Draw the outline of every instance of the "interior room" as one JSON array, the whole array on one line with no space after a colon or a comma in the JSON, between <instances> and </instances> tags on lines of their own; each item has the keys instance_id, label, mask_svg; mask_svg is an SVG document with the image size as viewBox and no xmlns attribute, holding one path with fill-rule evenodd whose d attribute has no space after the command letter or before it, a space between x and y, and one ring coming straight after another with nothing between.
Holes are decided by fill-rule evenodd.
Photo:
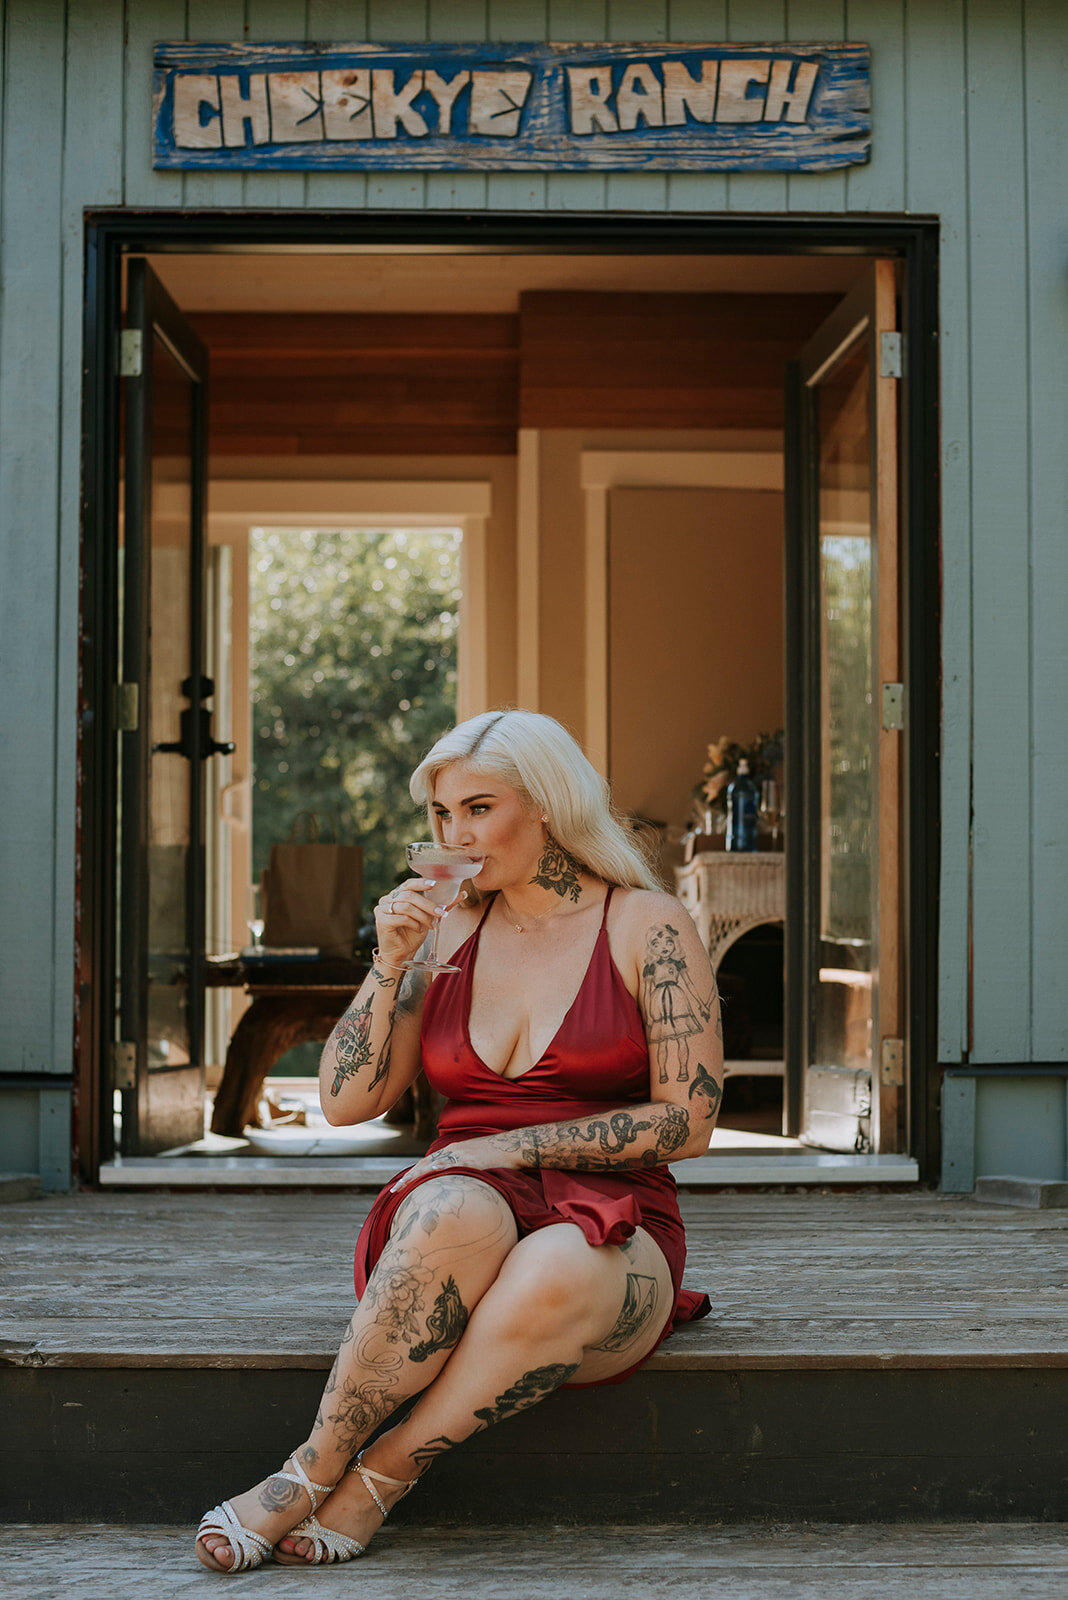
<instances>
[{"instance_id":1,"label":"interior room","mask_svg":"<svg viewBox=\"0 0 1068 1600\"><path fill-rule=\"evenodd\" d=\"M701 921L700 858L724 849L722 794L708 798L709 746L728 741L748 748L784 729L784 369L856 281L867 263L858 257L470 253L445 250L303 252L291 249L154 255L148 265L206 346L210 360L207 642L216 735L234 746L210 765L207 806L207 953L222 959L257 941L254 659L250 556L275 529L312 541L335 530L454 530L459 560L454 695L458 719L497 705L527 705L561 718L611 780L615 803L650 840L665 880ZM729 1070L725 1104L712 1148L793 1146L782 1136L784 891L771 859L765 900L716 945ZM270 1140L303 1099L322 1019L294 1052L281 1051L253 1114ZM250 996L239 985L208 989L206 1039L208 1101L220 1088L228 1047ZM782 856L781 749L775 791L762 822L759 851ZM419 1107L403 1106L397 1127L364 1135L364 1150L420 1132ZM234 1122L202 1149L248 1148Z\"/></svg>"}]
</instances>

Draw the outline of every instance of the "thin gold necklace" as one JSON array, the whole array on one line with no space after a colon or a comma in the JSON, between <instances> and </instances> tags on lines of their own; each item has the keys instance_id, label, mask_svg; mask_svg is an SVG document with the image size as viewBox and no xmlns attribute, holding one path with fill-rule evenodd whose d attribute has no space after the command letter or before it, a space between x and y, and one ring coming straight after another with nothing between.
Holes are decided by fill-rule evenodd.
<instances>
[{"instance_id":1,"label":"thin gold necklace","mask_svg":"<svg viewBox=\"0 0 1068 1600\"><path fill-rule=\"evenodd\" d=\"M528 929L515 919L505 895L502 890L501 895L502 902L506 909L507 916L516 932L523 935ZM544 913L534 916L530 920L531 925L538 925L550 918L561 908L564 901L560 900L556 905L552 906Z\"/></svg>"}]
</instances>

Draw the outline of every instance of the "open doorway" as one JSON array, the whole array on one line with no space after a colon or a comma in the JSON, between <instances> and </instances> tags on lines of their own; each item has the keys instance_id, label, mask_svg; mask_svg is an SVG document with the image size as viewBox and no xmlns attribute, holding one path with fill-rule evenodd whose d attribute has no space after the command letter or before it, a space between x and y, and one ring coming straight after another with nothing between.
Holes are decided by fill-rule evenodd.
<instances>
[{"instance_id":1,"label":"open doorway","mask_svg":"<svg viewBox=\"0 0 1068 1600\"><path fill-rule=\"evenodd\" d=\"M787 672L791 605L786 466L786 371L871 272L865 256L486 254L437 254L231 251L157 254L148 263L210 353L213 386L210 538L223 547L226 519L278 530L305 496L300 522L325 527L306 495L365 500L361 525L385 496L442 525L451 493L469 519L459 647L459 715L506 703L530 703L567 721L611 780L618 805L656 838L666 884L699 900L723 858L719 817L702 818L710 745L752 746L763 734L802 737ZM806 800L785 775L779 768L781 814L769 814L758 865L779 878L719 953L734 1050L722 1133L747 1152L796 1150L807 1129L803 1087L810 1063L797 1048L802 1001L783 953L792 917L801 938L804 917L785 844ZM903 1125L864 1133L863 1093L854 1078L850 1152L896 1154L904 1147ZM864 1046L870 1079L878 1053L877 1021L869 1008ZM842 1129L813 1141L842 1149ZM833 1060L822 1065L855 1074L855 1063Z\"/></svg>"}]
</instances>

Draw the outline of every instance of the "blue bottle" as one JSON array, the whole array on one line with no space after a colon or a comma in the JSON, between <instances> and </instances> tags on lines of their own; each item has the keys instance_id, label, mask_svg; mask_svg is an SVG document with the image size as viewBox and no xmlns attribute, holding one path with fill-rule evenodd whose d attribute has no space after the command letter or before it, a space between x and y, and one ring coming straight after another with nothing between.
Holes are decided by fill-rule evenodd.
<instances>
[{"instance_id":1,"label":"blue bottle","mask_svg":"<svg viewBox=\"0 0 1068 1600\"><path fill-rule=\"evenodd\" d=\"M726 851L755 852L757 847L758 788L749 774L749 763L744 757L738 761L736 776L727 787L727 814Z\"/></svg>"}]
</instances>

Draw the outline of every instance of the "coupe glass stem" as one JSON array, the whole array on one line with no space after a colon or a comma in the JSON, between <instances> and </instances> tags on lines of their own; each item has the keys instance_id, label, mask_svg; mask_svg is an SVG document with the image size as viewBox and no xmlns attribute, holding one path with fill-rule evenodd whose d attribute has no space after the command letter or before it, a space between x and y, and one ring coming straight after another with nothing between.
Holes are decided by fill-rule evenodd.
<instances>
[{"instance_id":1,"label":"coupe glass stem","mask_svg":"<svg viewBox=\"0 0 1068 1600\"><path fill-rule=\"evenodd\" d=\"M439 935L441 924L444 919L444 913L443 916L437 918L432 929L431 936L431 944L429 958L429 966L434 967L439 966L438 947Z\"/></svg>"}]
</instances>

